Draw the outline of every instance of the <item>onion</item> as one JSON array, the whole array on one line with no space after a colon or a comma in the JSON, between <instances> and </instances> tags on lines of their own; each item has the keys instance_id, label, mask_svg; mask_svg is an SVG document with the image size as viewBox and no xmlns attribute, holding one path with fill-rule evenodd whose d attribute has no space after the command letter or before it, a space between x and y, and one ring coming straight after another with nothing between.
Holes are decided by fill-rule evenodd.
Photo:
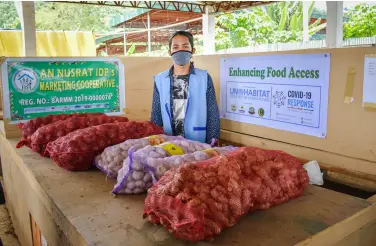
<instances>
[{"instance_id":1,"label":"onion","mask_svg":"<svg viewBox=\"0 0 376 246\"><path fill-rule=\"evenodd\" d=\"M144 182L146 183L152 180L151 175L148 173L146 173L143 179Z\"/></svg>"},{"instance_id":2,"label":"onion","mask_svg":"<svg viewBox=\"0 0 376 246\"><path fill-rule=\"evenodd\" d=\"M132 182L128 182L126 186L127 189L133 190L136 186L135 182L131 181Z\"/></svg>"},{"instance_id":3,"label":"onion","mask_svg":"<svg viewBox=\"0 0 376 246\"><path fill-rule=\"evenodd\" d=\"M135 182L136 187L141 189L145 187L145 182L143 180L139 180Z\"/></svg>"},{"instance_id":4,"label":"onion","mask_svg":"<svg viewBox=\"0 0 376 246\"><path fill-rule=\"evenodd\" d=\"M137 181L143 179L144 175L144 172L140 171L133 171L132 175L133 179Z\"/></svg>"}]
</instances>

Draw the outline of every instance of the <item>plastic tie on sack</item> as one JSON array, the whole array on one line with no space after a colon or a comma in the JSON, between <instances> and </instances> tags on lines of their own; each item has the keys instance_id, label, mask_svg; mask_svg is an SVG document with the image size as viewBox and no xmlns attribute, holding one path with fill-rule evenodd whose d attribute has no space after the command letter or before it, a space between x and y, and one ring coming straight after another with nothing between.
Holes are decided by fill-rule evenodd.
<instances>
[{"instance_id":1,"label":"plastic tie on sack","mask_svg":"<svg viewBox=\"0 0 376 246\"><path fill-rule=\"evenodd\" d=\"M157 183L156 173L155 169L144 163L142 163L144 168L147 173L149 173L152 179L152 183L155 184Z\"/></svg>"},{"instance_id":2,"label":"plastic tie on sack","mask_svg":"<svg viewBox=\"0 0 376 246\"><path fill-rule=\"evenodd\" d=\"M212 138L211 143L210 142L211 147L214 147L216 140L215 138Z\"/></svg>"},{"instance_id":3,"label":"plastic tie on sack","mask_svg":"<svg viewBox=\"0 0 376 246\"><path fill-rule=\"evenodd\" d=\"M210 142L211 147L214 147L216 144L217 142L217 147L220 147L220 140L218 139L212 138L211 143Z\"/></svg>"},{"instance_id":4,"label":"plastic tie on sack","mask_svg":"<svg viewBox=\"0 0 376 246\"><path fill-rule=\"evenodd\" d=\"M24 146L26 145L24 144L28 141L25 139L20 140L17 144L16 147L16 148L20 148Z\"/></svg>"}]
</instances>

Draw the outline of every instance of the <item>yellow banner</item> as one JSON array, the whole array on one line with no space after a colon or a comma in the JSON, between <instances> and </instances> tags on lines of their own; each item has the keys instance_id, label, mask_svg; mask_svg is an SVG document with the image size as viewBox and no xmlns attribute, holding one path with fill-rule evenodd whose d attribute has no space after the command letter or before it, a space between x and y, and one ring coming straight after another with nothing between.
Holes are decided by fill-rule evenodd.
<instances>
[{"instance_id":1,"label":"yellow banner","mask_svg":"<svg viewBox=\"0 0 376 246\"><path fill-rule=\"evenodd\" d=\"M37 51L37 56L43 56L54 57L58 56L63 57L68 57L75 56L73 57L86 56L96 56L96 47L94 34L89 32L54 32L42 31L36 33ZM21 31L0 31L0 56L17 57L23 56L23 39Z\"/></svg>"}]
</instances>

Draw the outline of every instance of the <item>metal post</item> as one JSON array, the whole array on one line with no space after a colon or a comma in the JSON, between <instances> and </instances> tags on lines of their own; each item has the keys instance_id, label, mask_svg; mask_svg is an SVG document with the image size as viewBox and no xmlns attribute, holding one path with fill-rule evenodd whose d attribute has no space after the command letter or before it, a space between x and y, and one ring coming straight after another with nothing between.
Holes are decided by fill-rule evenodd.
<instances>
[{"instance_id":1,"label":"metal post","mask_svg":"<svg viewBox=\"0 0 376 246\"><path fill-rule=\"evenodd\" d=\"M326 39L326 44L328 48L338 48L342 47L343 43L343 1L328 1L326 2L327 6L327 18Z\"/></svg>"},{"instance_id":2,"label":"metal post","mask_svg":"<svg viewBox=\"0 0 376 246\"><path fill-rule=\"evenodd\" d=\"M210 7L206 5L206 12L203 16L202 23L203 21L203 28L204 54L213 54L215 51L215 16L210 14Z\"/></svg>"},{"instance_id":3,"label":"metal post","mask_svg":"<svg viewBox=\"0 0 376 246\"><path fill-rule=\"evenodd\" d=\"M148 12L147 15L147 20L148 36L148 52L150 56L151 50L151 33L150 28L151 30L150 23L150 12Z\"/></svg>"},{"instance_id":4,"label":"metal post","mask_svg":"<svg viewBox=\"0 0 376 246\"><path fill-rule=\"evenodd\" d=\"M36 48L36 36L35 17L35 13L34 2L32 1L28 2L24 1L18 1L20 2L15 1L15 5L19 16L22 28L24 55L27 56L35 56L37 55Z\"/></svg>"}]
</instances>

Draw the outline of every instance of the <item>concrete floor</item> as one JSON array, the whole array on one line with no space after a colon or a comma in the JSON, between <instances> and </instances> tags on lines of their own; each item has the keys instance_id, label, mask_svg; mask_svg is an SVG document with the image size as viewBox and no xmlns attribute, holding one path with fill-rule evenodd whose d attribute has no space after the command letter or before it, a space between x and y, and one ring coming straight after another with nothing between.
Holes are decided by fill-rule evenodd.
<instances>
[{"instance_id":1,"label":"concrete floor","mask_svg":"<svg viewBox=\"0 0 376 246\"><path fill-rule=\"evenodd\" d=\"M5 205L3 204L4 205L0 205L0 239L2 242L3 246L18 246L20 245L18 241L16 236L15 236L11 221L7 210Z\"/></svg>"},{"instance_id":2,"label":"concrete floor","mask_svg":"<svg viewBox=\"0 0 376 246\"><path fill-rule=\"evenodd\" d=\"M1 181L0 183L0 246L20 246L16 236L15 236L11 221L5 204L4 203L4 197L3 190L1 186Z\"/></svg>"}]
</instances>

